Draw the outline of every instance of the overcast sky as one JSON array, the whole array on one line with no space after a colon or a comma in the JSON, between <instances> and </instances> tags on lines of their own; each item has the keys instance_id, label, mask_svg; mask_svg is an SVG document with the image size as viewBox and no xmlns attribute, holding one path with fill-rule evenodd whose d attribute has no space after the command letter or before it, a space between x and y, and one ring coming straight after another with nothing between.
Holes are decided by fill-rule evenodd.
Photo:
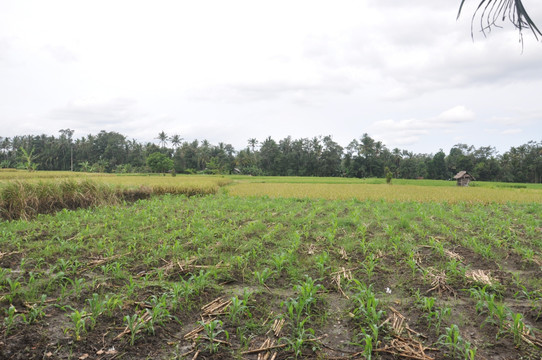
<instances>
[{"instance_id":1,"label":"overcast sky","mask_svg":"<svg viewBox=\"0 0 542 360\"><path fill-rule=\"evenodd\" d=\"M523 51L517 33L509 23L485 37L475 29L473 42L470 31L470 17L479 0L470 0L463 16L455 21L460 0L385 0L319 1L281 0L115 1L0 0L0 136L35 134L58 135L58 129L73 128L76 139L101 130L116 131L143 142L154 141L160 131L179 135L188 141L208 139L212 143L229 142L238 150L247 146L247 139L272 137L277 141L289 135L295 138L329 135L343 147L366 132L391 148L397 147L417 152L436 153L441 147L447 152L453 144L464 143L476 146L495 146L500 153L531 140L542 141L542 43L535 40L531 33L525 31ZM524 4L535 22L542 27L542 1L524 0Z\"/></svg>"}]
</instances>

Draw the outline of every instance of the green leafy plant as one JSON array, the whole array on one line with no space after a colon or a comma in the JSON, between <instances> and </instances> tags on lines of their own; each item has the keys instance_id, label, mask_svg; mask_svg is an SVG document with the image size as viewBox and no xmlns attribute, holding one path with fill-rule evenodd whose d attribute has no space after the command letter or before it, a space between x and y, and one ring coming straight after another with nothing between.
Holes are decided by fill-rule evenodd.
<instances>
[{"instance_id":1,"label":"green leafy plant","mask_svg":"<svg viewBox=\"0 0 542 360\"><path fill-rule=\"evenodd\" d=\"M329 261L329 254L325 251L315 257L316 264L319 274L320 277L323 278L327 269L329 268L327 265Z\"/></svg>"},{"instance_id":2,"label":"green leafy plant","mask_svg":"<svg viewBox=\"0 0 542 360\"><path fill-rule=\"evenodd\" d=\"M281 339L288 344L288 348L293 351L296 359L303 354L303 350L311 339L314 339L315 332L314 329L305 327L305 324L308 320L308 316L296 326L294 330L291 338L285 337Z\"/></svg>"},{"instance_id":3,"label":"green leafy plant","mask_svg":"<svg viewBox=\"0 0 542 360\"><path fill-rule=\"evenodd\" d=\"M198 322L203 326L206 337L209 342L209 350L211 353L215 353L218 351L220 343L216 341L218 337L223 332L228 340L229 336L228 332L221 328L223 325L223 321L216 319L206 323L203 321Z\"/></svg>"},{"instance_id":4,"label":"green leafy plant","mask_svg":"<svg viewBox=\"0 0 542 360\"><path fill-rule=\"evenodd\" d=\"M45 302L47 297L45 294L43 294L39 303L37 303L31 306L26 317L26 321L24 321L28 324L31 324L42 318L46 315L44 309L45 311L46 306Z\"/></svg>"},{"instance_id":5,"label":"green leafy plant","mask_svg":"<svg viewBox=\"0 0 542 360\"><path fill-rule=\"evenodd\" d=\"M270 269L266 267L261 271L254 271L254 276L260 285L265 286L265 282L271 277L273 276L274 272Z\"/></svg>"},{"instance_id":6,"label":"green leafy plant","mask_svg":"<svg viewBox=\"0 0 542 360\"><path fill-rule=\"evenodd\" d=\"M124 321L125 325L128 329L130 332L130 345L133 346L135 342L137 334L145 327L145 322L138 314L134 314L131 316L127 315L124 317Z\"/></svg>"},{"instance_id":7,"label":"green leafy plant","mask_svg":"<svg viewBox=\"0 0 542 360\"><path fill-rule=\"evenodd\" d=\"M164 325L165 320L171 317L170 313L167 308L167 294L163 294L160 298L154 295L150 298L149 304L151 307L150 309L146 309L146 311L150 316L149 320L146 323L146 327L148 332L154 335L155 331L154 326L155 324Z\"/></svg>"},{"instance_id":8,"label":"green leafy plant","mask_svg":"<svg viewBox=\"0 0 542 360\"><path fill-rule=\"evenodd\" d=\"M372 359L373 345L373 337L369 334L366 333L365 330L362 330L364 337L364 347L363 354L367 360L371 360Z\"/></svg>"},{"instance_id":9,"label":"green leafy plant","mask_svg":"<svg viewBox=\"0 0 542 360\"><path fill-rule=\"evenodd\" d=\"M533 332L530 327L524 323L522 314L516 313L511 315L512 321L509 327L511 333L512 333L514 340L514 345L519 346L522 342L524 334Z\"/></svg>"},{"instance_id":10,"label":"green leafy plant","mask_svg":"<svg viewBox=\"0 0 542 360\"><path fill-rule=\"evenodd\" d=\"M439 337L438 343L448 348L451 353L453 359L456 355L461 352L462 339L459 332L457 325L453 324L451 326L446 328L445 333Z\"/></svg>"},{"instance_id":11,"label":"green leafy plant","mask_svg":"<svg viewBox=\"0 0 542 360\"><path fill-rule=\"evenodd\" d=\"M363 263L363 267L367 276L369 282L374 274L374 273L378 260L375 255L372 253L368 255Z\"/></svg>"},{"instance_id":12,"label":"green leafy plant","mask_svg":"<svg viewBox=\"0 0 542 360\"><path fill-rule=\"evenodd\" d=\"M288 254L284 252L279 253L281 254L273 254L271 258L271 260L278 274L282 273L284 266L288 259Z\"/></svg>"},{"instance_id":13,"label":"green leafy plant","mask_svg":"<svg viewBox=\"0 0 542 360\"><path fill-rule=\"evenodd\" d=\"M73 324L73 328L67 330L69 331L73 331L75 339L77 341L81 340L81 335L85 334L86 332L86 318L88 314L87 314L85 310L77 311L79 310L75 310L70 314L68 316Z\"/></svg>"},{"instance_id":14,"label":"green leafy plant","mask_svg":"<svg viewBox=\"0 0 542 360\"><path fill-rule=\"evenodd\" d=\"M34 155L34 150L36 149L32 148L29 153L25 148L21 147L20 146L20 150L22 154L21 156L25 164L24 163L26 170L31 171L32 171L36 170L38 165L34 162L37 157L38 156Z\"/></svg>"},{"instance_id":15,"label":"green leafy plant","mask_svg":"<svg viewBox=\"0 0 542 360\"><path fill-rule=\"evenodd\" d=\"M247 303L248 297L245 293L244 299L239 299L237 295L231 298L231 304L229 307L229 314L230 319L234 325L239 325L241 318L246 315L250 316L250 312Z\"/></svg>"},{"instance_id":16,"label":"green leafy plant","mask_svg":"<svg viewBox=\"0 0 542 360\"><path fill-rule=\"evenodd\" d=\"M3 323L5 327L5 335L8 335L15 325L16 321L17 318L21 316L21 314L17 314L16 308L12 305L10 305L10 306L6 311L6 315L7 315L4 319Z\"/></svg>"}]
</instances>

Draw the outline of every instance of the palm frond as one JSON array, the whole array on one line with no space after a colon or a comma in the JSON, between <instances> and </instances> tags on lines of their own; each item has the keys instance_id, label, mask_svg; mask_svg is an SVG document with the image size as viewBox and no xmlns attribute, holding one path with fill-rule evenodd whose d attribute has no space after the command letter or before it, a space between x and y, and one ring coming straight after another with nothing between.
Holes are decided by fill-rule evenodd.
<instances>
[{"instance_id":1,"label":"palm frond","mask_svg":"<svg viewBox=\"0 0 542 360\"><path fill-rule=\"evenodd\" d=\"M540 36L542 37L542 33L528 14L521 0L481 0L473 15L471 22L471 34L473 37L473 28L477 17L479 16L480 28L481 32L485 35L494 27L502 27L497 23L500 21L505 21L508 19L520 33L520 39L522 42L522 33L524 29L530 29L533 33L536 39ZM461 0L461 2L457 17L459 18L466 0Z\"/></svg>"}]
</instances>

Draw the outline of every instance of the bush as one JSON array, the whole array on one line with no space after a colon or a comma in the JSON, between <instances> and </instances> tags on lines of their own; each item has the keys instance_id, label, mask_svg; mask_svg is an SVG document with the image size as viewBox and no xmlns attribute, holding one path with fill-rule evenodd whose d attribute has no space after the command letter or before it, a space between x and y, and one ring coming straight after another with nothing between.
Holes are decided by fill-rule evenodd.
<instances>
[{"instance_id":1,"label":"bush","mask_svg":"<svg viewBox=\"0 0 542 360\"><path fill-rule=\"evenodd\" d=\"M159 152L155 152L148 156L147 160L147 164L153 172L164 173L172 169L173 167L173 160L165 155Z\"/></svg>"}]
</instances>

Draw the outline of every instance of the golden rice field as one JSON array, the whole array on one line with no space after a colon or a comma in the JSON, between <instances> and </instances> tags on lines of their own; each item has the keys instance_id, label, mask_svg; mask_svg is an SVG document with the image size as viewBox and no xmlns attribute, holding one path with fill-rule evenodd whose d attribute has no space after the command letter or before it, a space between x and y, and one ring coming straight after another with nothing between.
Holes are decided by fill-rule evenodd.
<instances>
[{"instance_id":1,"label":"golden rice field","mask_svg":"<svg viewBox=\"0 0 542 360\"><path fill-rule=\"evenodd\" d=\"M220 187L225 185L231 182L231 180L222 176L196 175L178 175L174 177L170 175L166 176L154 174L150 175L144 174L126 175L95 173L86 173L63 171L38 171L34 172L22 171L5 171L0 171L0 186L14 180L36 182L59 181L69 179L86 180L90 179L101 183L132 188L137 188L142 186L152 188L154 192L163 193L177 193L181 190L199 190L205 193L216 193Z\"/></svg>"},{"instance_id":2,"label":"golden rice field","mask_svg":"<svg viewBox=\"0 0 542 360\"><path fill-rule=\"evenodd\" d=\"M507 187L515 184L476 182L473 187L457 187L454 182L434 180L395 180L393 185L386 185L383 179L314 178L308 177L259 177L237 176L185 175L170 176L141 174L108 174L43 171L32 172L12 170L0 170L0 186L15 181L40 182L59 181L71 179L82 180L92 180L99 183L133 189L145 187L155 194L174 193L197 194L216 194L222 186L230 195L239 197L264 196L275 198L313 198L334 200L345 199L397 201L490 203L525 202L542 203L542 186L535 184L521 185L521 188Z\"/></svg>"},{"instance_id":3,"label":"golden rice field","mask_svg":"<svg viewBox=\"0 0 542 360\"><path fill-rule=\"evenodd\" d=\"M60 172L37 172L11 171L0 173L0 218L9 220L14 219L30 219L39 214L50 213L64 209L73 209L116 204L126 201L130 202L141 199L146 199L153 195L178 194L189 196L217 194L220 188L230 183L230 179L217 176L186 176L132 175L100 175L80 173Z\"/></svg>"},{"instance_id":4,"label":"golden rice field","mask_svg":"<svg viewBox=\"0 0 542 360\"><path fill-rule=\"evenodd\" d=\"M245 197L252 196L266 196L274 198L317 198L334 200L345 199L398 201L447 202L453 203L462 202L491 203L524 202L542 202L542 190L531 189L486 188L480 187L430 186L371 184L329 184L307 183L303 184L293 183L239 183L229 187L229 195Z\"/></svg>"}]
</instances>

